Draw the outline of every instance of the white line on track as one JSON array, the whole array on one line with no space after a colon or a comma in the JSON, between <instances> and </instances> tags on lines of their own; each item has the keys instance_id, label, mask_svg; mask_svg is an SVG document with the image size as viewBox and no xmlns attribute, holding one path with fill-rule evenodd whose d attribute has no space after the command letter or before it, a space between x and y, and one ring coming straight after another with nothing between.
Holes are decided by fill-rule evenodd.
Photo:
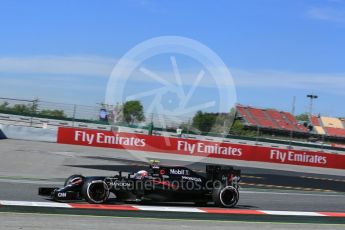
<instances>
[{"instance_id":1,"label":"white line on track","mask_svg":"<svg viewBox=\"0 0 345 230\"><path fill-rule=\"evenodd\" d=\"M39 202L21 201L15 201L1 200L0 203L1 205L8 206L21 206L38 207L54 207L67 208L71 208L71 206L69 204L53 202Z\"/></svg>"},{"instance_id":2,"label":"white line on track","mask_svg":"<svg viewBox=\"0 0 345 230\"><path fill-rule=\"evenodd\" d=\"M239 193L250 194L266 194L277 195L281 195L304 196L325 196L340 197L344 197L345 199L345 194L326 194L314 193L316 194L310 193L305 193L287 192L279 192L261 191L242 191Z\"/></svg>"},{"instance_id":3,"label":"white line on track","mask_svg":"<svg viewBox=\"0 0 345 230\"><path fill-rule=\"evenodd\" d=\"M322 214L321 213L313 212L294 211L274 211L262 210L258 210L270 215L280 215L297 216L326 216Z\"/></svg>"},{"instance_id":4,"label":"white line on track","mask_svg":"<svg viewBox=\"0 0 345 230\"><path fill-rule=\"evenodd\" d=\"M141 206L132 206L134 207L144 211L156 211L179 212L194 212L203 213L204 211L197 208L179 207L173 207L155 206L145 206L139 205Z\"/></svg>"},{"instance_id":5,"label":"white line on track","mask_svg":"<svg viewBox=\"0 0 345 230\"><path fill-rule=\"evenodd\" d=\"M10 183L27 184L45 185L62 185L63 183L61 180L60 182L58 181L40 180L35 180L17 179L0 179L0 183Z\"/></svg>"}]
</instances>

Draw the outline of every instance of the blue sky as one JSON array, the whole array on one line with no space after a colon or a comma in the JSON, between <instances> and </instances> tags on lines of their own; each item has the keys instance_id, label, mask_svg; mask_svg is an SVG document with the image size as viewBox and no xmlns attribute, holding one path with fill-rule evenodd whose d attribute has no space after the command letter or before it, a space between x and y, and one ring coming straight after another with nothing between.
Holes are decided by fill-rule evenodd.
<instances>
[{"instance_id":1,"label":"blue sky","mask_svg":"<svg viewBox=\"0 0 345 230\"><path fill-rule=\"evenodd\" d=\"M296 113L307 112L308 102L305 95L312 92L319 95L314 107L314 113L345 117L345 64L345 0L293 0L199 1L195 0L185 1L180 0L174 1L162 0L94 1L82 0L78 1L12 0L0 0L0 97L10 97L30 99L37 97L43 100L91 105L104 101L106 85L112 69L121 56L138 43L157 36L172 35L187 37L201 42L217 53L231 71L236 85L237 101L242 104L291 111L292 97L296 95ZM158 72L167 70L159 60L155 67ZM138 92L143 84L130 82ZM193 67L189 66L181 70L193 72Z\"/></svg>"}]
</instances>

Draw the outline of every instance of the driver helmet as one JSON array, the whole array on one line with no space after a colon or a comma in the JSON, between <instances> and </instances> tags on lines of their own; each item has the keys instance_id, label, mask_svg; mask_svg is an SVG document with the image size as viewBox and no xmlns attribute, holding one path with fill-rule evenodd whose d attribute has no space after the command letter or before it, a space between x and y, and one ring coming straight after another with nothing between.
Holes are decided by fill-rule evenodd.
<instances>
[{"instance_id":1,"label":"driver helmet","mask_svg":"<svg viewBox=\"0 0 345 230\"><path fill-rule=\"evenodd\" d=\"M135 178L137 179L141 179L148 176L148 172L145 170L141 170L139 171L135 174Z\"/></svg>"}]
</instances>

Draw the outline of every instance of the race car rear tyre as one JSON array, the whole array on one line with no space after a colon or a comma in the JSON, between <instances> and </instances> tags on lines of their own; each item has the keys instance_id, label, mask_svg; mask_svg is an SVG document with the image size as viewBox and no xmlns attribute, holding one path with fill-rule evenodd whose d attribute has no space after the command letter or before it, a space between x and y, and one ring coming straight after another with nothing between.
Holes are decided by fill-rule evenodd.
<instances>
[{"instance_id":1,"label":"race car rear tyre","mask_svg":"<svg viewBox=\"0 0 345 230\"><path fill-rule=\"evenodd\" d=\"M83 182L85 178L84 177L84 176L77 174L76 174L69 176L65 181L64 186L66 186L74 182L76 182L81 179Z\"/></svg>"},{"instance_id":2,"label":"race car rear tyre","mask_svg":"<svg viewBox=\"0 0 345 230\"><path fill-rule=\"evenodd\" d=\"M110 193L108 185L102 180L95 180L89 179L91 180L86 180L82 188L82 194L84 198L88 203L95 204L99 204L103 203L107 201Z\"/></svg>"},{"instance_id":3,"label":"race car rear tyre","mask_svg":"<svg viewBox=\"0 0 345 230\"><path fill-rule=\"evenodd\" d=\"M222 186L218 188L214 188L212 196L213 200L217 206L222 207L231 208L235 206L238 202L239 198L239 193L237 189L232 186L228 186L224 187Z\"/></svg>"}]
</instances>

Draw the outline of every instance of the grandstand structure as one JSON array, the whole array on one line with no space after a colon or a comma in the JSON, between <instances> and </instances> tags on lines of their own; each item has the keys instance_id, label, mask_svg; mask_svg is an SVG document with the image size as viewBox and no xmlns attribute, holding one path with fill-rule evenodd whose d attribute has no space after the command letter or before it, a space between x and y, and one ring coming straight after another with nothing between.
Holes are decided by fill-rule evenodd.
<instances>
[{"instance_id":1,"label":"grandstand structure","mask_svg":"<svg viewBox=\"0 0 345 230\"><path fill-rule=\"evenodd\" d=\"M343 119L331 117L321 116L313 116L315 115L311 116L310 121L314 131L318 134L339 137L345 137L345 120Z\"/></svg>"},{"instance_id":2,"label":"grandstand structure","mask_svg":"<svg viewBox=\"0 0 345 230\"><path fill-rule=\"evenodd\" d=\"M259 127L257 128L281 132L291 132L298 133L301 135L315 134L321 136L335 137L341 138L345 138L345 119L323 116L317 116L313 115L309 117L309 122L302 122L297 121L295 117L291 113L284 111L279 111L275 109L265 109L248 106L240 105L240 104L236 106L237 116L242 121L245 126L250 127Z\"/></svg>"},{"instance_id":3,"label":"grandstand structure","mask_svg":"<svg viewBox=\"0 0 345 230\"><path fill-rule=\"evenodd\" d=\"M290 132L291 131L301 133L308 133L309 129L302 124L300 124L292 114L288 112L275 110L276 109L264 109L241 105L237 105L236 108L237 113L237 117L241 118L244 124L247 126L259 127L265 129L270 129L280 131L286 131Z\"/></svg>"}]
</instances>

